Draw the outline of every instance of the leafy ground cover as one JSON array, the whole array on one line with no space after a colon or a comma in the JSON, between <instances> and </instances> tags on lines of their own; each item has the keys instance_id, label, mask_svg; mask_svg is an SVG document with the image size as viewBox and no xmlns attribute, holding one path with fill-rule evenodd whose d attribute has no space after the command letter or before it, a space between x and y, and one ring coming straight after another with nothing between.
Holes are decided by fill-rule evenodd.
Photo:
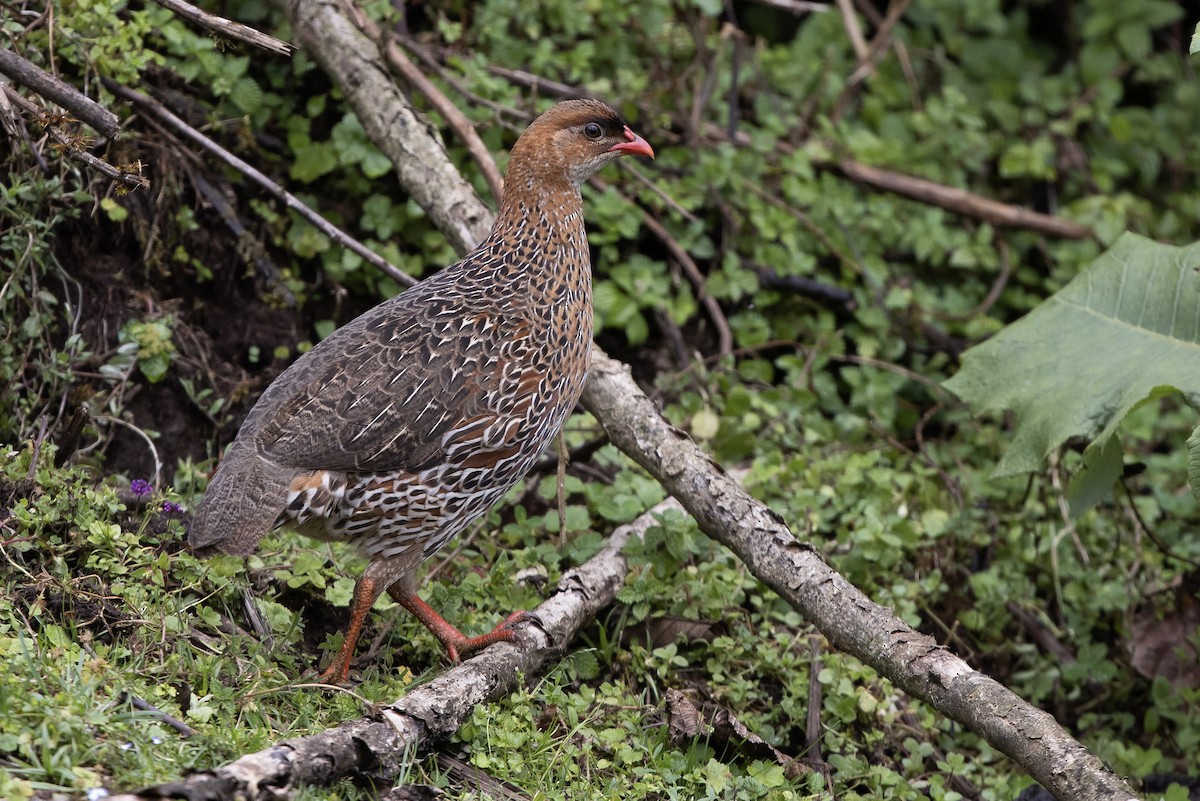
<instances>
[{"instance_id":1,"label":"leafy ground cover","mask_svg":"<svg viewBox=\"0 0 1200 801\"><path fill-rule=\"evenodd\" d=\"M872 597L1053 715L1125 776L1151 776L1165 798L1186 798L1164 775L1198 775L1197 539L1185 441L1196 425L1194 378L1156 379L1122 409L1084 514L1070 488L1086 471L1097 412L1009 471L1028 414L974 418L942 382L981 407L1014 408L1000 397L1032 370L1001 350L1017 330L1061 354L1053 324L1075 319L1053 305L1125 230L1171 245L1190 246L1200 228L1194 124L1198 89L1187 57L1185 8L1167 2L913 2L889 29L883 7L860 16L880 55L864 76L839 12L798 15L763 4L547 2L535 16L513 1L366 9L397 31L416 60L470 118L500 160L538 101L524 75L580 86L619 105L660 153L656 164L610 174L585 197L595 258L598 339L661 398L665 411ZM40 129L32 117L9 140L0 199L0 465L0 663L0 798L149 784L351 718L441 669L438 644L417 624L381 601L353 693L313 689L304 673L333 648L362 561L346 550L277 533L252 558L198 560L183 548L185 517L249 403L299 350L400 286L148 118L133 114L103 156L150 178L152 189L126 194L54 150L34 158ZM638 568L619 598L554 669L507 699L480 709L440 758L413 759L408 780L447 788L452 797L623 798L1013 798L1030 780L1004 756L824 643L803 620L683 518L665 519L633 553ZM14 13L3 22L13 49L120 109L100 77L154 94L406 271L421 276L454 256L422 211L396 187L390 167L312 61L221 48L159 7L90 0L53 5L53 17ZM467 632L488 630L503 610L533 606L564 570L595 552L605 533L655 504L663 493L579 415L569 423L565 520L560 532L552 462L433 565L425 596ZM840 165L851 158L1086 224L1096 236L1076 241L988 222L857 184ZM990 341L1002 387L965 392L962 353L1038 307L1036 315ZM1089 395L1086 336L1054 370L1077 395ZM286 35L272 8L247 0L213 10ZM715 722L724 714L771 747L722 726L689 730L689 716ZM1024 395L1034 418L1051 417L1059 404L1051 393ZM475 164L447 130L450 152L486 198ZM345 786L298 797L372 797L378 788ZM454 761L491 777L482 789Z\"/></svg>"}]
</instances>

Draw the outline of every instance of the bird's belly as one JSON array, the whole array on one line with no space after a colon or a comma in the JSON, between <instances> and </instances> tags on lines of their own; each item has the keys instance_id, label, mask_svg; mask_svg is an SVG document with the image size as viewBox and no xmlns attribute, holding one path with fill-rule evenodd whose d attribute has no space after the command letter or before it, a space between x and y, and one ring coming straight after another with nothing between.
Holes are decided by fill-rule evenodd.
<instances>
[{"instance_id":1,"label":"bird's belly","mask_svg":"<svg viewBox=\"0 0 1200 801\"><path fill-rule=\"evenodd\" d=\"M422 472L352 473L325 470L302 474L292 481L286 506L275 526L291 526L300 533L318 539L352 542L364 555L372 559L392 558L418 547L427 559L493 507L529 470L554 436L526 440L523 447L493 452L479 451L455 464L443 464Z\"/></svg>"}]
</instances>

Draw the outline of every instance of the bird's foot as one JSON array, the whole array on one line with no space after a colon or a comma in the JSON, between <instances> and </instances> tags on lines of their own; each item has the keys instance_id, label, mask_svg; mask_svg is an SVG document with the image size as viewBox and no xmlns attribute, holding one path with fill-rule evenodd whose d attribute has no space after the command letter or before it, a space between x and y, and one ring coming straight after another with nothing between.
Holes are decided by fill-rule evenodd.
<instances>
[{"instance_id":1,"label":"bird's foot","mask_svg":"<svg viewBox=\"0 0 1200 801\"><path fill-rule=\"evenodd\" d=\"M346 653L344 648L335 655L331 663L316 678L317 683L342 687L351 686L348 676L353 648L351 646L350 653Z\"/></svg>"},{"instance_id":2,"label":"bird's foot","mask_svg":"<svg viewBox=\"0 0 1200 801\"><path fill-rule=\"evenodd\" d=\"M465 656L487 647L497 642L514 640L515 634L514 626L529 620L537 620L536 614L524 610L520 610L511 614L500 623L490 632L486 634L469 638L454 629L457 637L448 641L439 637L452 661L457 663L461 656Z\"/></svg>"},{"instance_id":3,"label":"bird's foot","mask_svg":"<svg viewBox=\"0 0 1200 801\"><path fill-rule=\"evenodd\" d=\"M468 637L443 618L414 592L408 592L389 590L393 598L416 617L442 644L451 662L457 664L461 657L482 649L497 642L510 641L515 637L514 626L527 620L538 620L537 614L523 610L515 612L507 617L489 633L475 637Z\"/></svg>"}]
</instances>

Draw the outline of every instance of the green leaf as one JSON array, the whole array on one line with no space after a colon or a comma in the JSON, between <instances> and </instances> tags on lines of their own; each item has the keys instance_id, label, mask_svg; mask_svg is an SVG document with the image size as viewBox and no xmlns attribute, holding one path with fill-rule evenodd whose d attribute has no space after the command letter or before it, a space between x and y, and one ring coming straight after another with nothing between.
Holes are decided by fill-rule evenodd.
<instances>
[{"instance_id":1,"label":"green leaf","mask_svg":"<svg viewBox=\"0 0 1200 801\"><path fill-rule=\"evenodd\" d=\"M1200 23L1197 23L1196 27L1193 33L1189 49L1189 53L1193 55L1200 53Z\"/></svg>"},{"instance_id":2,"label":"green leaf","mask_svg":"<svg viewBox=\"0 0 1200 801\"><path fill-rule=\"evenodd\" d=\"M1035 470L1050 452L1071 437L1092 438L1101 448L1127 413L1138 404L1178 390L1193 404L1200 402L1200 250L1200 245L1181 248L1164 245L1127 233L1066 286L1025 317L965 354L962 369L945 384L977 412L1013 411L1017 427L1009 447L992 475L1003 476Z\"/></svg>"},{"instance_id":3,"label":"green leaf","mask_svg":"<svg viewBox=\"0 0 1200 801\"><path fill-rule=\"evenodd\" d=\"M1200 424L1193 431L1187 442L1189 456L1188 461L1188 469L1189 483L1194 497L1200 501Z\"/></svg>"},{"instance_id":4,"label":"green leaf","mask_svg":"<svg viewBox=\"0 0 1200 801\"><path fill-rule=\"evenodd\" d=\"M1111 436L1101 444L1097 441L1084 451L1082 468L1073 476L1068 486L1066 495L1071 518L1078 518L1098 503L1112 488L1114 483L1124 470L1121 445L1118 437Z\"/></svg>"},{"instance_id":5,"label":"green leaf","mask_svg":"<svg viewBox=\"0 0 1200 801\"><path fill-rule=\"evenodd\" d=\"M127 219L128 215L128 210L112 198L103 198L100 203L101 208L109 218L114 222L120 223Z\"/></svg>"},{"instance_id":6,"label":"green leaf","mask_svg":"<svg viewBox=\"0 0 1200 801\"><path fill-rule=\"evenodd\" d=\"M248 77L242 77L233 84L230 93L230 99L239 109L248 114L256 113L262 106L264 95L257 82Z\"/></svg>"}]
</instances>

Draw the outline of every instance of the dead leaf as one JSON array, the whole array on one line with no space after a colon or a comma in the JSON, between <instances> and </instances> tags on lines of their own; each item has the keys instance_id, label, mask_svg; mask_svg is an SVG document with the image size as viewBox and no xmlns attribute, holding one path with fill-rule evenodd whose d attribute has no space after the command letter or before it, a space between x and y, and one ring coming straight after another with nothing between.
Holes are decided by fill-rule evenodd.
<instances>
[{"instance_id":1,"label":"dead leaf","mask_svg":"<svg viewBox=\"0 0 1200 801\"><path fill-rule=\"evenodd\" d=\"M678 745L688 742L708 732L709 728L703 719L698 708L683 692L669 687L666 693L666 700L668 724L668 730L671 742Z\"/></svg>"},{"instance_id":2,"label":"dead leaf","mask_svg":"<svg viewBox=\"0 0 1200 801\"><path fill-rule=\"evenodd\" d=\"M772 761L784 768L785 774L791 779L799 778L809 770L807 766L773 747L750 729L727 708L711 701L702 701L699 706L684 692L669 687L666 693L667 718L671 741L678 746L703 736L717 754L734 753L748 759Z\"/></svg>"},{"instance_id":3,"label":"dead leaf","mask_svg":"<svg viewBox=\"0 0 1200 801\"><path fill-rule=\"evenodd\" d=\"M1164 614L1154 609L1139 612L1134 618L1127 644L1132 666L1141 675L1150 679L1163 676L1177 688L1200 688L1200 655L1195 644L1200 640L1200 604L1193 593L1187 589L1189 582L1185 582L1176 592L1174 606Z\"/></svg>"}]
</instances>

